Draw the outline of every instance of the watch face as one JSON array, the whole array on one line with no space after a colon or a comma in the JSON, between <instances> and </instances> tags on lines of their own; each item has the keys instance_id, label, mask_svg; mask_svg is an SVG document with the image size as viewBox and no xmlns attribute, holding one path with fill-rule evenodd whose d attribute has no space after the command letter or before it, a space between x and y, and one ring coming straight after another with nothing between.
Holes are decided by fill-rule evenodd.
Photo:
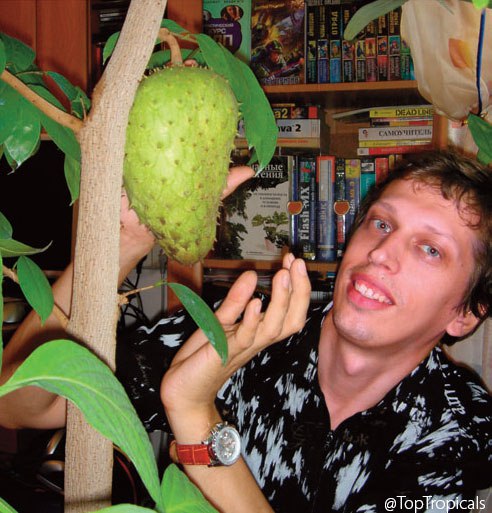
<instances>
[{"instance_id":1,"label":"watch face","mask_svg":"<svg viewBox=\"0 0 492 513\"><path fill-rule=\"evenodd\" d=\"M222 426L214 436L211 445L214 458L222 465L231 465L239 459L240 453L240 438L239 434L235 428L231 426Z\"/></svg>"}]
</instances>

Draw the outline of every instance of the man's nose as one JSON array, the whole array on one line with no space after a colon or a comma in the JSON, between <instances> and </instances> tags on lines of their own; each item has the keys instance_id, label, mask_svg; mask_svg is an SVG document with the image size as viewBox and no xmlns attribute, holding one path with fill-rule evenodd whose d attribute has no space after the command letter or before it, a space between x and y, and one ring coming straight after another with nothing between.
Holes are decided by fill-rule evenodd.
<instances>
[{"instance_id":1,"label":"man's nose","mask_svg":"<svg viewBox=\"0 0 492 513\"><path fill-rule=\"evenodd\" d=\"M397 234L393 232L386 237L380 240L378 244L369 252L368 259L372 264L385 267L389 272L394 273L400 269L400 264L401 256L404 250L404 244L402 239Z\"/></svg>"}]
</instances>

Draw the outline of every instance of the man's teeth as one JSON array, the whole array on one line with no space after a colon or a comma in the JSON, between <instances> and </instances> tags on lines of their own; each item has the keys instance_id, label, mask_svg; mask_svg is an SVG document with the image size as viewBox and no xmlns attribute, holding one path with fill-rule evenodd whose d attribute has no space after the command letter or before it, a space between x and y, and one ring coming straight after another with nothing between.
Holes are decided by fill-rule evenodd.
<instances>
[{"instance_id":1,"label":"man's teeth","mask_svg":"<svg viewBox=\"0 0 492 513\"><path fill-rule=\"evenodd\" d=\"M357 291L362 295L367 298L375 300L381 303L391 304L391 301L386 296L376 292L372 290L372 289L361 283L355 282L354 286Z\"/></svg>"}]
</instances>

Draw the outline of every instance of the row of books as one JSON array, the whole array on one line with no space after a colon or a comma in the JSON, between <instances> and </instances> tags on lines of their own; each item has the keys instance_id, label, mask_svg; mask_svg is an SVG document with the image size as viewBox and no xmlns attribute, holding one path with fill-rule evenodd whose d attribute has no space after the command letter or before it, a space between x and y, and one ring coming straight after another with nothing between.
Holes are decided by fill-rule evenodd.
<instances>
[{"instance_id":1,"label":"row of books","mask_svg":"<svg viewBox=\"0 0 492 513\"><path fill-rule=\"evenodd\" d=\"M296 155L277 155L257 177L238 188L231 196L224 200L213 254L214 258L268 260L279 260L286 249L309 261L335 262L342 256L347 236L361 201L373 185L385 177L398 159L399 155L390 155L382 157L344 158L333 155L300 154Z\"/></svg>"},{"instance_id":2,"label":"row of books","mask_svg":"<svg viewBox=\"0 0 492 513\"><path fill-rule=\"evenodd\" d=\"M414 79L413 64L409 48L401 37L400 26L401 8L397 8L371 21L358 36L354 43L343 38L344 31L350 20L358 9L367 4L367 0L350 1L340 0L306 0L306 83L366 82L396 80L407 80Z\"/></svg>"},{"instance_id":3,"label":"row of books","mask_svg":"<svg viewBox=\"0 0 492 513\"><path fill-rule=\"evenodd\" d=\"M262 85L282 85L306 83L328 83L394 80L409 80L414 78L412 61L409 48L401 38L400 29L401 8L396 9L370 22L354 42L343 39L344 30L354 13L370 0L269 0L237 0L232 4L227 0L203 0L204 19L203 31L218 41L250 66Z\"/></svg>"}]
</instances>

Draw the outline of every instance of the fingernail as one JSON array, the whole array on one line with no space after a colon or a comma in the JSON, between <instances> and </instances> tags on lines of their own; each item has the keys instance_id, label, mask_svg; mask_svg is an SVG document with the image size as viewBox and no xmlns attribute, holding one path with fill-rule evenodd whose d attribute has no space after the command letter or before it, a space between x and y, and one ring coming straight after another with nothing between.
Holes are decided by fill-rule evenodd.
<instances>
[{"instance_id":1,"label":"fingernail","mask_svg":"<svg viewBox=\"0 0 492 513\"><path fill-rule=\"evenodd\" d=\"M305 276L307 275L307 271L305 261L303 260L301 260L299 265L298 267L298 271L300 275Z\"/></svg>"}]
</instances>

